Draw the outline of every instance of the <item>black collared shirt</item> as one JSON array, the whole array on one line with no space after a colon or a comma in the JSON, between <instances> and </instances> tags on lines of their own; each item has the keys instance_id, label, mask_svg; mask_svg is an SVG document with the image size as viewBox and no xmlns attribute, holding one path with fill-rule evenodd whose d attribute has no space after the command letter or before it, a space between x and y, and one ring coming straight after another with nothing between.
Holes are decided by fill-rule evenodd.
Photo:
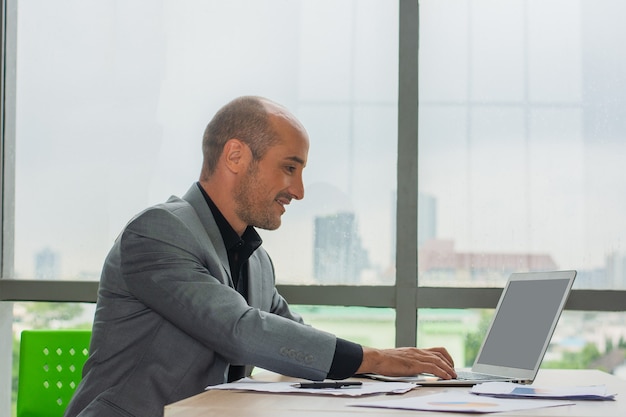
<instances>
[{"instance_id":1,"label":"black collared shirt","mask_svg":"<svg viewBox=\"0 0 626 417\"><path fill-rule=\"evenodd\" d=\"M247 263L249 258L255 250L259 248L263 241L253 226L248 226L241 237L236 232L228 222L198 181L197 185L204 197L212 213L222 237L227 251L231 273L235 288L247 299L248 285L248 272ZM358 344L343 339L337 338L333 360L327 378L332 379L344 379L355 374L362 361L362 347Z\"/></svg>"},{"instance_id":2,"label":"black collared shirt","mask_svg":"<svg viewBox=\"0 0 626 417\"><path fill-rule=\"evenodd\" d=\"M248 226L241 237L237 233L228 222L208 195L199 183L197 183L213 215L225 245L228 257L231 275L234 284L234 288L247 299L248 293L248 273L247 262L252 253L261 246L262 240L256 231L252 226Z\"/></svg>"}]
</instances>

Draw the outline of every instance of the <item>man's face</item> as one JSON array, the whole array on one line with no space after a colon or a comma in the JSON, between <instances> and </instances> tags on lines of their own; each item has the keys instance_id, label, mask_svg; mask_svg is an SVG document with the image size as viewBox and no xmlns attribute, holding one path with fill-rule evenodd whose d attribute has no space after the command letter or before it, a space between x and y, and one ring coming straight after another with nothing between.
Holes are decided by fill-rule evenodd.
<instances>
[{"instance_id":1,"label":"man's face","mask_svg":"<svg viewBox=\"0 0 626 417\"><path fill-rule=\"evenodd\" d=\"M309 143L305 132L279 118L275 123L275 127L281 139L279 143L269 149L260 160L251 162L245 174L234 191L234 197L236 204L236 213L239 218L248 225L269 230L276 230L281 225L281 216L292 199L302 199L304 195L304 188L302 178L302 173L307 161Z\"/></svg>"}]
</instances>

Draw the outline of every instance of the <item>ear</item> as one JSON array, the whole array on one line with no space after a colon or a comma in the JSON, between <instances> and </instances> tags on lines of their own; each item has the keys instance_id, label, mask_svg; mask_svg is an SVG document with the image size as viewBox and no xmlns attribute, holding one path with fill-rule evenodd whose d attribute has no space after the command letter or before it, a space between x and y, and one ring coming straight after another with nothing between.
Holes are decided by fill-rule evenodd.
<instances>
[{"instance_id":1,"label":"ear","mask_svg":"<svg viewBox=\"0 0 626 417\"><path fill-rule=\"evenodd\" d=\"M231 172L236 173L241 172L246 169L251 158L251 152L247 145L239 139L234 138L228 140L224 146L222 157L226 166Z\"/></svg>"}]
</instances>

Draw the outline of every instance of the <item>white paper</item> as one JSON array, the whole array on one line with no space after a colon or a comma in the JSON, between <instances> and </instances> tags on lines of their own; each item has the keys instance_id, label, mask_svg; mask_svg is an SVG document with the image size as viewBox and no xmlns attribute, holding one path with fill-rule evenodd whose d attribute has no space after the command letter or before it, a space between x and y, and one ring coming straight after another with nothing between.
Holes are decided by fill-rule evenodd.
<instances>
[{"instance_id":1,"label":"white paper","mask_svg":"<svg viewBox=\"0 0 626 417\"><path fill-rule=\"evenodd\" d=\"M506 382L490 382L480 384L473 386L471 392L475 394L505 398L544 398L559 399L582 400L613 400L616 394L609 394L605 385L579 386L565 387L567 386L555 387L528 385L518 384Z\"/></svg>"},{"instance_id":2,"label":"white paper","mask_svg":"<svg viewBox=\"0 0 626 417\"><path fill-rule=\"evenodd\" d=\"M572 405L575 403L568 401L556 401L541 399L507 399L477 396L469 393L453 391L445 391L441 393L423 396L418 396L392 400L383 400L367 402L350 403L351 406L397 409L431 411L477 413L487 413L502 412L568 405Z\"/></svg>"},{"instance_id":3,"label":"white paper","mask_svg":"<svg viewBox=\"0 0 626 417\"><path fill-rule=\"evenodd\" d=\"M375 382L365 382L360 386L355 386L340 388L316 389L310 389L294 387L295 382L266 382L254 380L250 378L244 378L235 382L206 387L206 390L236 390L253 391L271 393L292 393L342 396L360 396L365 395L395 393L399 394L407 392L417 387L417 385L411 383Z\"/></svg>"}]
</instances>

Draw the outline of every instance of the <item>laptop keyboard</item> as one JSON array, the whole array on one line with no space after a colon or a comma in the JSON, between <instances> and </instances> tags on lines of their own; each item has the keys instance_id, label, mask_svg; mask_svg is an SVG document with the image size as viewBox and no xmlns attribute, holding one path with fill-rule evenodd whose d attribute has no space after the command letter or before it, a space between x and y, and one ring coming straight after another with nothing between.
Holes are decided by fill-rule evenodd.
<instances>
[{"instance_id":1,"label":"laptop keyboard","mask_svg":"<svg viewBox=\"0 0 626 417\"><path fill-rule=\"evenodd\" d=\"M495 376L494 375L484 374L467 371L457 371L457 379L462 380L488 380L507 379L507 378Z\"/></svg>"}]
</instances>

